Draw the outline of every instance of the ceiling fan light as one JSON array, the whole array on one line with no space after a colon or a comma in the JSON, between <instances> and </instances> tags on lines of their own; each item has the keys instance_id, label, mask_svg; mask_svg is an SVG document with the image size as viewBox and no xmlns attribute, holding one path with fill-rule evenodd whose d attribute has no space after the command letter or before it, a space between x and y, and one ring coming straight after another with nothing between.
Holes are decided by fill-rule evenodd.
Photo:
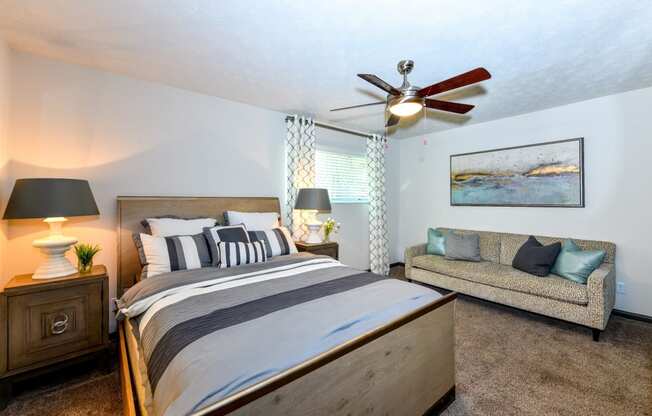
<instances>
[{"instance_id":1,"label":"ceiling fan light","mask_svg":"<svg viewBox=\"0 0 652 416\"><path fill-rule=\"evenodd\" d=\"M417 113L422 110L423 106L422 101L404 101L390 106L389 111L393 114L400 117L405 117L413 115Z\"/></svg>"}]
</instances>

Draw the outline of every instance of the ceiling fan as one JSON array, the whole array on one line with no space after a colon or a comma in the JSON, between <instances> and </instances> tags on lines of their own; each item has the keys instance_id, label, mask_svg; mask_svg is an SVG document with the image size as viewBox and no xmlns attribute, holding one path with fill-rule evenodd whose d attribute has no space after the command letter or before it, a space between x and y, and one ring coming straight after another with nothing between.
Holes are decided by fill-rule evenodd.
<instances>
[{"instance_id":1,"label":"ceiling fan","mask_svg":"<svg viewBox=\"0 0 652 416\"><path fill-rule=\"evenodd\" d=\"M464 114L470 111L475 106L466 104L437 100L428 97L489 79L491 75L487 70L481 67L423 88L411 85L407 80L407 76L414 67L414 62L410 60L401 60L397 66L397 70L403 77L403 84L397 89L375 75L371 74L356 74L361 78L388 93L387 99L383 101L333 109L329 111L338 111L382 104L386 104L386 114L389 112L385 127L390 127L396 125L402 117L414 115L425 107L460 114Z\"/></svg>"}]
</instances>

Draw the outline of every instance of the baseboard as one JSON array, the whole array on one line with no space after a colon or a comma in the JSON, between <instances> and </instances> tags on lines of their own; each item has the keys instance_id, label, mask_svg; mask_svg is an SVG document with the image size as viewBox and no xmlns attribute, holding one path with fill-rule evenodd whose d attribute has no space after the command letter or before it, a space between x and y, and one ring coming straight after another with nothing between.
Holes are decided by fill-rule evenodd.
<instances>
[{"instance_id":1,"label":"baseboard","mask_svg":"<svg viewBox=\"0 0 652 416\"><path fill-rule=\"evenodd\" d=\"M391 263L390 266L390 270L392 267L399 266L404 266L404 263L402 262L394 262L396 263ZM372 270L370 269L366 269L367 272L369 272Z\"/></svg>"},{"instance_id":2,"label":"baseboard","mask_svg":"<svg viewBox=\"0 0 652 416\"><path fill-rule=\"evenodd\" d=\"M645 315L631 312L624 311L616 309L612 309L612 314L615 315L630 319L644 322L648 323L652 323L652 316Z\"/></svg>"}]
</instances>

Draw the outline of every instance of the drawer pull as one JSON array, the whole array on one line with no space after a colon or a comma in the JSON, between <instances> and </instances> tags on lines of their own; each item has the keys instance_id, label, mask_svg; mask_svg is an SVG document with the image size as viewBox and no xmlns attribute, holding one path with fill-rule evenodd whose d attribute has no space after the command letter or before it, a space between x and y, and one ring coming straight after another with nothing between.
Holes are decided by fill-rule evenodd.
<instances>
[{"instance_id":1,"label":"drawer pull","mask_svg":"<svg viewBox=\"0 0 652 416\"><path fill-rule=\"evenodd\" d=\"M57 318L62 317L63 317L63 319L57 320L56 319L52 321L51 326L51 333L54 335L58 335L63 333L68 329L68 325L69 319L68 315L64 313L59 314L61 315L57 315Z\"/></svg>"}]
</instances>

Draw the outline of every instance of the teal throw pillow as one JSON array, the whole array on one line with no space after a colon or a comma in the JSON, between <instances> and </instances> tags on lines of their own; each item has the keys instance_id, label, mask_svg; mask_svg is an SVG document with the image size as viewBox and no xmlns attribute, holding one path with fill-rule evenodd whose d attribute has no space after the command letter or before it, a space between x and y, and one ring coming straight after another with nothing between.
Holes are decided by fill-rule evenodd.
<instances>
[{"instance_id":1,"label":"teal throw pillow","mask_svg":"<svg viewBox=\"0 0 652 416\"><path fill-rule=\"evenodd\" d=\"M428 231L426 251L427 254L440 255L445 255L445 234L438 229L429 228Z\"/></svg>"},{"instance_id":2,"label":"teal throw pillow","mask_svg":"<svg viewBox=\"0 0 652 416\"><path fill-rule=\"evenodd\" d=\"M594 270L600 266L603 261L606 254L605 250L594 250L596 251L583 250L579 247L571 240L565 240L562 246L562 249L555 262L551 270L552 273L577 283L586 284L589 276Z\"/></svg>"}]
</instances>

